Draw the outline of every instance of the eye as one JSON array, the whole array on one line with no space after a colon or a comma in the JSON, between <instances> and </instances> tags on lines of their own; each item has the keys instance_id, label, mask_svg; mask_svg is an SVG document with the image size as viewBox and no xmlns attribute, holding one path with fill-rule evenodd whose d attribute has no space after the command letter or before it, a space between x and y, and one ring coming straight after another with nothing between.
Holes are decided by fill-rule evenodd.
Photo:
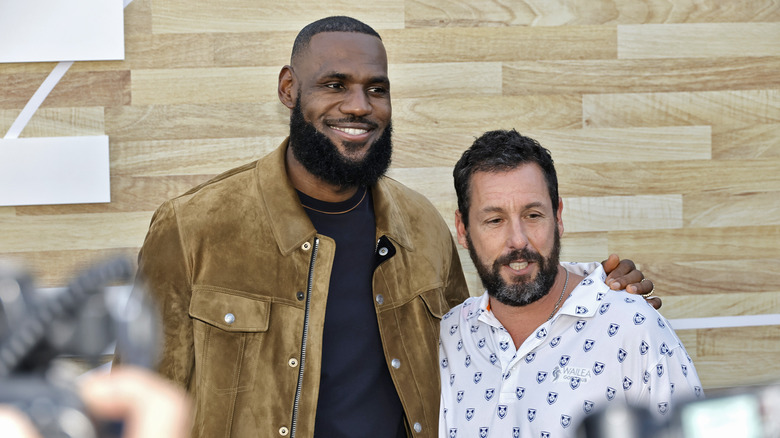
<instances>
[{"instance_id":1,"label":"eye","mask_svg":"<svg viewBox=\"0 0 780 438\"><path fill-rule=\"evenodd\" d=\"M368 92L374 94L378 94L383 95L388 93L390 91L385 87L379 86L376 86L368 88Z\"/></svg>"},{"instance_id":2,"label":"eye","mask_svg":"<svg viewBox=\"0 0 780 438\"><path fill-rule=\"evenodd\" d=\"M324 84L324 87L327 88L335 90L340 90L344 88L343 84L336 82L334 83L328 83Z\"/></svg>"}]
</instances>

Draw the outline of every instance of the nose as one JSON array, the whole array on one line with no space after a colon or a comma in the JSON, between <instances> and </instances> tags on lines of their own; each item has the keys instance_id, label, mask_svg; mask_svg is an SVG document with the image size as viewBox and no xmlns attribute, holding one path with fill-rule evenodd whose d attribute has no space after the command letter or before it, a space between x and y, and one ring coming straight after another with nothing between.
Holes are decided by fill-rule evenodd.
<instances>
[{"instance_id":1,"label":"nose","mask_svg":"<svg viewBox=\"0 0 780 438\"><path fill-rule=\"evenodd\" d=\"M513 221L507 229L506 244L511 249L522 249L528 244L528 240L526 232L524 225L521 221Z\"/></svg>"},{"instance_id":2,"label":"nose","mask_svg":"<svg viewBox=\"0 0 780 438\"><path fill-rule=\"evenodd\" d=\"M360 87L352 87L347 92L340 106L341 113L359 116L364 116L372 112L372 107L370 99L365 90Z\"/></svg>"}]
</instances>

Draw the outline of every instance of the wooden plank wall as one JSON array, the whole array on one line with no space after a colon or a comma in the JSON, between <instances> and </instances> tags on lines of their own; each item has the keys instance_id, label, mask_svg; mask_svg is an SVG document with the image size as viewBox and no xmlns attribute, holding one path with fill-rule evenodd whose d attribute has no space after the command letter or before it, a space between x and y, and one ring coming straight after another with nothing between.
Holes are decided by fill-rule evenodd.
<instances>
[{"instance_id":1,"label":"wooden plank wall","mask_svg":"<svg viewBox=\"0 0 780 438\"><path fill-rule=\"evenodd\" d=\"M389 53L396 136L392 175L428 196L452 226L455 203L450 168L474 137L489 129L514 128L538 139L554 152L565 204L565 260L602 260L612 251L636 261L664 298L663 312L669 319L780 313L780 139L780 5L774 0L589 0L392 0L380 2L300 0L296 2L260 0L134 0L125 10L126 60L122 62L77 62L28 124L22 137L108 134L111 148L112 203L99 205L0 207L0 257L24 263L36 273L41 287L61 286L77 270L113 253L135 255L145 235L152 212L162 202L213 175L268 153L285 137L288 113L276 98L276 79L300 27L326 15L348 14L368 22L381 33ZM773 381L780 378L780 325L679 331L707 388ZM0 134L5 132L54 64L0 64ZM481 288L466 252L461 253L473 293Z\"/></svg>"}]
</instances>

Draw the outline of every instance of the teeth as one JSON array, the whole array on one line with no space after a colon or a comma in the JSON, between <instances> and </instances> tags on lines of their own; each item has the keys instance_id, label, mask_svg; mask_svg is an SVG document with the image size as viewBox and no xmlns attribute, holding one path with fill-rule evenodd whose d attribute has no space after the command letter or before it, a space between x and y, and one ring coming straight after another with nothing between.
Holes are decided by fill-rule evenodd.
<instances>
[{"instance_id":1,"label":"teeth","mask_svg":"<svg viewBox=\"0 0 780 438\"><path fill-rule=\"evenodd\" d=\"M513 262L509 264L509 267L515 270L520 270L524 269L528 266L528 262Z\"/></svg>"},{"instance_id":2,"label":"teeth","mask_svg":"<svg viewBox=\"0 0 780 438\"><path fill-rule=\"evenodd\" d=\"M339 130L350 135L359 135L363 134L367 132L368 131L364 129L352 128L335 128L333 129Z\"/></svg>"}]
</instances>

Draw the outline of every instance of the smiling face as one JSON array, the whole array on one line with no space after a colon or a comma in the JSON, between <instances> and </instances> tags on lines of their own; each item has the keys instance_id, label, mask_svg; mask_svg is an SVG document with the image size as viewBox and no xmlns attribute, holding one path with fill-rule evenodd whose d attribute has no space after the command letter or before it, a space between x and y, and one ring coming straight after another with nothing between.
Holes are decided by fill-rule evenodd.
<instances>
[{"instance_id":1,"label":"smiling face","mask_svg":"<svg viewBox=\"0 0 780 438\"><path fill-rule=\"evenodd\" d=\"M382 41L373 36L357 32L322 32L312 37L307 48L293 59L292 65L282 69L279 81L279 96L283 103L291 109L291 146L296 157L311 173L334 185L354 185L360 181L361 166L372 161L371 169L384 166L374 180L386 170L390 159L391 107L386 53ZM334 178L327 170L335 165L354 169L345 172L358 174ZM327 153L337 162L322 166L323 155ZM312 169L317 166L325 169Z\"/></svg>"},{"instance_id":2,"label":"smiling face","mask_svg":"<svg viewBox=\"0 0 780 438\"><path fill-rule=\"evenodd\" d=\"M469 219L467 229L459 211L456 215L456 225L459 243L468 249L480 277L488 293L502 303L514 306L523 306L538 300L546 295L554 283L557 272L560 248L560 235L563 229L561 217L562 205L560 201L556 212L553 208L546 181L540 167L534 163L520 165L512 170L491 172L477 171L471 177Z\"/></svg>"}]
</instances>

